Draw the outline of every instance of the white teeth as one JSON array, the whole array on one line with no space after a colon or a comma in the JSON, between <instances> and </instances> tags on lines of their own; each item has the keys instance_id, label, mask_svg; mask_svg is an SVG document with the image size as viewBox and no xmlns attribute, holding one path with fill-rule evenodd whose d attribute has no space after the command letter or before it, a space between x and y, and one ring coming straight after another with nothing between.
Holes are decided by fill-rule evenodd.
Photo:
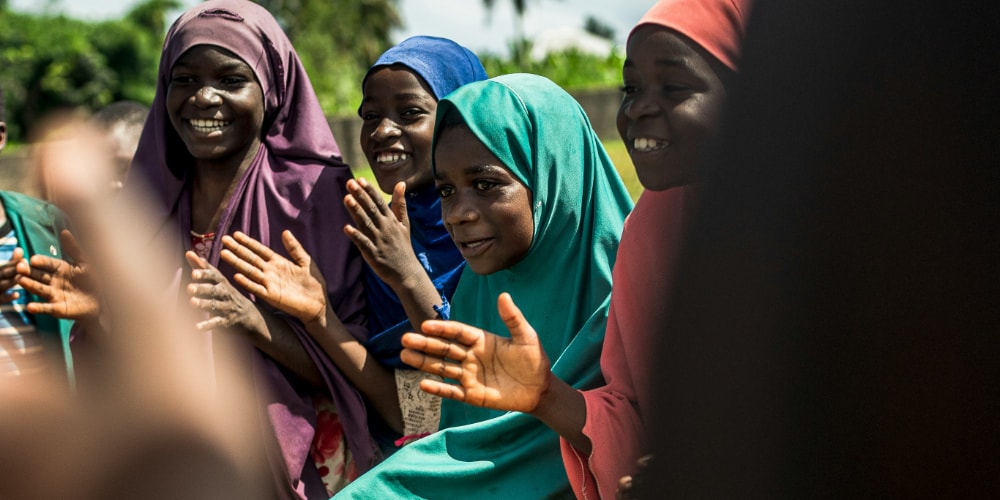
<instances>
[{"instance_id":1,"label":"white teeth","mask_svg":"<svg viewBox=\"0 0 1000 500\"><path fill-rule=\"evenodd\" d=\"M410 155L406 153L392 152L382 152L377 155L376 159L377 163L394 163L400 161L404 161L410 158Z\"/></svg>"},{"instance_id":2,"label":"white teeth","mask_svg":"<svg viewBox=\"0 0 1000 500\"><path fill-rule=\"evenodd\" d=\"M189 122L194 129L200 132L208 132L220 130L231 123L231 121L227 121L211 119L191 119Z\"/></svg>"},{"instance_id":3,"label":"white teeth","mask_svg":"<svg viewBox=\"0 0 1000 500\"><path fill-rule=\"evenodd\" d=\"M649 138L645 138L641 137L639 138L635 138L633 142L633 148L635 151L642 152L655 150L665 148L670 146L670 142Z\"/></svg>"},{"instance_id":4,"label":"white teeth","mask_svg":"<svg viewBox=\"0 0 1000 500\"><path fill-rule=\"evenodd\" d=\"M465 243L464 246L471 249L477 248L482 245L485 244L485 240L479 240L481 241L469 242Z\"/></svg>"}]
</instances>

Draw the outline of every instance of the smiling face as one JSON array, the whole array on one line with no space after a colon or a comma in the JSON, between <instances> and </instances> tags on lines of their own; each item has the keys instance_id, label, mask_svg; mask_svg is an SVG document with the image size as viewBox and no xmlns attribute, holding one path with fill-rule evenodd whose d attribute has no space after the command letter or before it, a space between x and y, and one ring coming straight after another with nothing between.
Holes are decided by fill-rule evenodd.
<instances>
[{"instance_id":1,"label":"smiling face","mask_svg":"<svg viewBox=\"0 0 1000 500\"><path fill-rule=\"evenodd\" d=\"M437 100L425 82L410 70L400 66L389 66L377 70L370 74L364 84L364 96L359 113L363 121L360 136L361 147L383 192L390 193L398 181L406 181L408 192L420 191L431 186L433 181L430 160L431 146L437 106Z\"/></svg>"},{"instance_id":2,"label":"smiling face","mask_svg":"<svg viewBox=\"0 0 1000 500\"><path fill-rule=\"evenodd\" d=\"M458 125L443 129L435 146L436 169L434 180L442 202L442 217L447 230L471 269L477 274L486 275L511 267L525 257L531 246L534 228L531 206L532 193L479 140L465 125Z\"/></svg>"},{"instance_id":3,"label":"smiling face","mask_svg":"<svg viewBox=\"0 0 1000 500\"><path fill-rule=\"evenodd\" d=\"M172 125L197 164L234 168L254 157L261 141L264 112L263 91L252 70L242 59L225 49L210 45L197 45L184 53L172 67L166 99L166 107Z\"/></svg>"},{"instance_id":4,"label":"smiling face","mask_svg":"<svg viewBox=\"0 0 1000 500\"><path fill-rule=\"evenodd\" d=\"M617 129L626 145L641 183L646 189L663 190L696 181L696 169L701 147L716 130L726 94L725 88L709 55L700 47L674 32L658 25L645 25L638 28L629 39L623 71L623 89L625 94L617 115Z\"/></svg>"}]
</instances>

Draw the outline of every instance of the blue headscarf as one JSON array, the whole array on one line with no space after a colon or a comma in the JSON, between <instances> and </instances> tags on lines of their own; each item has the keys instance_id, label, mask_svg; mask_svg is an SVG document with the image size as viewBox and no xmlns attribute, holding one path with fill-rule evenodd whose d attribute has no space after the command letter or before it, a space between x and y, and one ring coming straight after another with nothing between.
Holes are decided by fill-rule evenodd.
<instances>
[{"instance_id":1,"label":"blue headscarf","mask_svg":"<svg viewBox=\"0 0 1000 500\"><path fill-rule=\"evenodd\" d=\"M486 79L487 75L477 56L468 49L448 39L428 36L416 36L407 39L383 53L367 73L361 86L374 71L392 65L404 66L426 82L438 100L465 84ZM442 297L444 306L440 312L446 319L449 314L448 300L452 297L465 262L447 233L441 220L440 199L432 185L423 191L408 194L407 207L411 232L411 243L418 258ZM399 355L401 350L400 337L412 328L403 307L395 293L366 265L366 281L369 309L370 335L365 347L387 366L407 369L412 368L400 362Z\"/></svg>"}]
</instances>

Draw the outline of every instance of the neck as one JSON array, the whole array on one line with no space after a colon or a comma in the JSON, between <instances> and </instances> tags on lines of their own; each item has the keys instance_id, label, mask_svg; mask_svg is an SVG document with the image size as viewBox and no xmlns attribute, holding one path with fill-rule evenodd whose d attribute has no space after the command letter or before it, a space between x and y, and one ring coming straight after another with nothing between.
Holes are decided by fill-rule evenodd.
<instances>
[{"instance_id":1,"label":"neck","mask_svg":"<svg viewBox=\"0 0 1000 500\"><path fill-rule=\"evenodd\" d=\"M259 142L258 147L251 150L238 164L228 165L224 162L196 161L192 183L192 195L191 199L192 209L191 229L199 233L205 234L215 231L223 213L238 183L255 158L259 148Z\"/></svg>"}]
</instances>

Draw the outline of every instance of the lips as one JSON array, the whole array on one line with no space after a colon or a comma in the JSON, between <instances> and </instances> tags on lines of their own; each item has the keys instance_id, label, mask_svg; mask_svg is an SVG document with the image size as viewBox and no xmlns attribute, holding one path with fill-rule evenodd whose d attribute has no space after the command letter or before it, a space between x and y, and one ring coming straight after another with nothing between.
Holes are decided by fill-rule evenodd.
<instances>
[{"instance_id":1,"label":"lips","mask_svg":"<svg viewBox=\"0 0 1000 500\"><path fill-rule=\"evenodd\" d=\"M460 241L456 243L464 258L475 257L481 255L489 249L492 245L494 238L483 238L481 239L471 239Z\"/></svg>"},{"instance_id":2,"label":"lips","mask_svg":"<svg viewBox=\"0 0 1000 500\"><path fill-rule=\"evenodd\" d=\"M668 141L646 137L638 137L633 139L632 144L632 148L633 152L640 153L655 151L668 148L672 144Z\"/></svg>"},{"instance_id":3,"label":"lips","mask_svg":"<svg viewBox=\"0 0 1000 500\"><path fill-rule=\"evenodd\" d=\"M377 153L375 163L380 166L392 166L405 161L412 157L409 153L394 151L383 152Z\"/></svg>"},{"instance_id":4,"label":"lips","mask_svg":"<svg viewBox=\"0 0 1000 500\"><path fill-rule=\"evenodd\" d=\"M195 131L202 133L209 133L219 131L228 126L233 122L231 121L220 120L214 119L191 119L187 121Z\"/></svg>"}]
</instances>

